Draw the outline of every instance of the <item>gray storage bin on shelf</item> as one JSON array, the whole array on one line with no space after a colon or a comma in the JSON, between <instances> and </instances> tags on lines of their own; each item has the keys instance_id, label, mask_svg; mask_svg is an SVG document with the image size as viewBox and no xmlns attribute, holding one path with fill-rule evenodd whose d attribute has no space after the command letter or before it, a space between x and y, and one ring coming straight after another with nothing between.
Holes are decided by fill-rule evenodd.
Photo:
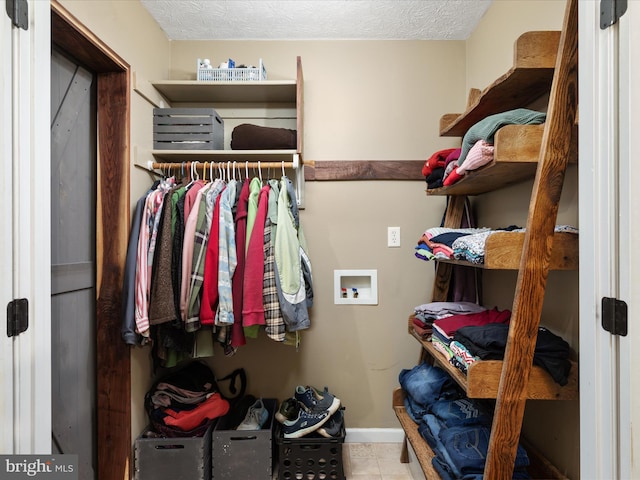
<instances>
[{"instance_id":1,"label":"gray storage bin on shelf","mask_svg":"<svg viewBox=\"0 0 640 480\"><path fill-rule=\"evenodd\" d=\"M273 468L273 445L274 419L278 404L276 399L263 399L264 406L269 411L269 416L265 425L261 430L227 430L227 423L224 416L220 419L212 433L212 479L217 480L271 480Z\"/></svg>"},{"instance_id":2,"label":"gray storage bin on shelf","mask_svg":"<svg viewBox=\"0 0 640 480\"><path fill-rule=\"evenodd\" d=\"M224 150L224 121L213 108L154 108L153 139L154 149L169 150Z\"/></svg>"},{"instance_id":3,"label":"gray storage bin on shelf","mask_svg":"<svg viewBox=\"0 0 640 480\"><path fill-rule=\"evenodd\" d=\"M168 438L145 438L141 436L135 440L134 449L134 480L211 480L211 433L214 427L213 423L202 437Z\"/></svg>"}]
</instances>

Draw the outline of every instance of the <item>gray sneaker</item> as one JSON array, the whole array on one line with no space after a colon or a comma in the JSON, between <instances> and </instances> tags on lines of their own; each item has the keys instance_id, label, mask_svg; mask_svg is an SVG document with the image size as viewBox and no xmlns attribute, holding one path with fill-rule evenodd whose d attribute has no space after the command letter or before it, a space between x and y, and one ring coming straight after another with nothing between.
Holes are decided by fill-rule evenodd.
<instances>
[{"instance_id":1,"label":"gray sneaker","mask_svg":"<svg viewBox=\"0 0 640 480\"><path fill-rule=\"evenodd\" d=\"M339 409L336 413L331 416L328 421L317 430L320 435L327 438L332 438L340 436L342 432L344 419L343 409Z\"/></svg>"},{"instance_id":2,"label":"gray sneaker","mask_svg":"<svg viewBox=\"0 0 640 480\"><path fill-rule=\"evenodd\" d=\"M237 430L260 430L266 423L268 419L268 412L263 403L262 399L258 399L249 409L244 419L237 428Z\"/></svg>"},{"instance_id":3,"label":"gray sneaker","mask_svg":"<svg viewBox=\"0 0 640 480\"><path fill-rule=\"evenodd\" d=\"M311 413L300 407L297 418L293 420L285 420L282 425L282 430L284 438L299 438L317 430L319 428L330 418L330 414L326 411L319 413Z\"/></svg>"},{"instance_id":4,"label":"gray sneaker","mask_svg":"<svg viewBox=\"0 0 640 480\"><path fill-rule=\"evenodd\" d=\"M332 415L340 408L340 399L329 393L327 387L321 392L313 387L297 386L295 392L295 399L303 405L308 412L315 413L327 411Z\"/></svg>"}]
</instances>

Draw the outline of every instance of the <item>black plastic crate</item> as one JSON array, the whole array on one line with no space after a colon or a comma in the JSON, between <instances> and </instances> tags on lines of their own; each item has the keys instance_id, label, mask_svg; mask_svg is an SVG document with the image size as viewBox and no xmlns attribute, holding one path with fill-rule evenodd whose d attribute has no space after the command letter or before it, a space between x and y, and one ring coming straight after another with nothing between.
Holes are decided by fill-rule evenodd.
<instances>
[{"instance_id":1,"label":"black plastic crate","mask_svg":"<svg viewBox=\"0 0 640 480\"><path fill-rule=\"evenodd\" d=\"M139 437L135 440L134 449L134 480L211 480L211 433L213 429L212 424L202 437L170 438L149 438Z\"/></svg>"},{"instance_id":2,"label":"black plastic crate","mask_svg":"<svg viewBox=\"0 0 640 480\"><path fill-rule=\"evenodd\" d=\"M265 427L260 430L229 430L227 418L221 417L212 433L212 479L217 480L272 480L274 461L273 457L274 417L277 410L278 404L276 399L263 399L263 403L269 414Z\"/></svg>"},{"instance_id":3,"label":"black plastic crate","mask_svg":"<svg viewBox=\"0 0 640 480\"><path fill-rule=\"evenodd\" d=\"M312 480L346 480L343 464L343 446L345 438L345 430L343 425L340 436L331 438L326 438L313 433L304 437L292 439L284 438L278 424L276 431L276 442L278 446L278 480L295 480L299 479Z\"/></svg>"}]
</instances>

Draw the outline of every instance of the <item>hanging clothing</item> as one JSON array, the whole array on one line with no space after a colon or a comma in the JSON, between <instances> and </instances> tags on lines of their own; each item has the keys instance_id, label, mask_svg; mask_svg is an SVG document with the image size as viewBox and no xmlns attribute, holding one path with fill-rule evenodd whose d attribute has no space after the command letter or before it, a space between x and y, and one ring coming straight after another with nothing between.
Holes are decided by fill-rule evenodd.
<instances>
[{"instance_id":1,"label":"hanging clothing","mask_svg":"<svg viewBox=\"0 0 640 480\"><path fill-rule=\"evenodd\" d=\"M264 262L264 228L268 207L269 186L265 186L260 189L256 213L247 249L245 264L243 303L243 326L245 330L245 336L256 338L260 326L265 324L263 300Z\"/></svg>"},{"instance_id":2,"label":"hanging clothing","mask_svg":"<svg viewBox=\"0 0 640 480\"><path fill-rule=\"evenodd\" d=\"M269 180L264 185L259 177L242 181L216 179L209 183L199 180L177 184L173 178L160 181L137 201L128 247L123 296L126 302L123 311L122 335L127 344L151 343L155 366L170 367L185 359L203 355L212 356L217 342L229 356L246 343L246 336L257 337L262 329L270 339L281 343L299 345L300 331L310 327L308 308L313 304L311 265L307 252L292 182L285 175L279 180Z\"/></svg>"},{"instance_id":3,"label":"hanging clothing","mask_svg":"<svg viewBox=\"0 0 640 480\"><path fill-rule=\"evenodd\" d=\"M263 301L265 316L265 334L274 341L283 342L285 339L286 330L283 316L281 312L276 281L274 248L277 228L277 202L279 194L279 189L277 180L269 180L268 184L270 188L269 195L267 216L265 220L264 239L264 260Z\"/></svg>"},{"instance_id":4,"label":"hanging clothing","mask_svg":"<svg viewBox=\"0 0 640 480\"><path fill-rule=\"evenodd\" d=\"M233 180L228 183L227 187L221 196L219 217L218 278L218 286L219 306L215 321L216 326L223 326L234 325L233 307L232 288L231 282L237 265L235 236L235 228L232 211L235 201L237 182Z\"/></svg>"},{"instance_id":5,"label":"hanging clothing","mask_svg":"<svg viewBox=\"0 0 640 480\"><path fill-rule=\"evenodd\" d=\"M249 181L244 181L237 204L236 223L236 248L237 264L235 273L232 282L232 294L233 300L234 322L232 330L230 346L237 347L245 345L246 341L242 324L243 318L242 313L245 265L246 225L248 213L249 187Z\"/></svg>"},{"instance_id":6,"label":"hanging clothing","mask_svg":"<svg viewBox=\"0 0 640 480\"><path fill-rule=\"evenodd\" d=\"M291 195L293 188L290 180L282 176L278 202L278 225L274 249L275 255L276 279L280 304L285 322L290 332L310 328L310 321L307 306L307 281L311 293L311 267L306 254L306 244L299 222L297 205L295 201L295 195ZM312 297L308 300L312 305ZM307 271L306 276L303 270Z\"/></svg>"}]
</instances>

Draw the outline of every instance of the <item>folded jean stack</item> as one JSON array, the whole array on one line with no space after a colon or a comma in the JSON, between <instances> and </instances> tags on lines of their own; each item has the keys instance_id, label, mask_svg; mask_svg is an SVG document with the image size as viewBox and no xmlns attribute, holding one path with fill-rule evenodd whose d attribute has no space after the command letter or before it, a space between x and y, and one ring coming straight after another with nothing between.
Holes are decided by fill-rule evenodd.
<instances>
[{"instance_id":1,"label":"folded jean stack","mask_svg":"<svg viewBox=\"0 0 640 480\"><path fill-rule=\"evenodd\" d=\"M444 370L423 362L411 369L403 369L399 375L399 382L406 394L405 407L408 414L419 425L418 431L435 454L432 460L432 465L443 480L463 479L468 480L482 480L488 448L492 419L492 410L480 402L465 397L464 393ZM528 479L529 457L522 446L518 444L513 479Z\"/></svg>"},{"instance_id":2,"label":"folded jean stack","mask_svg":"<svg viewBox=\"0 0 640 480\"><path fill-rule=\"evenodd\" d=\"M284 438L299 438L315 433L326 438L338 437L342 434L344 423L344 417L340 399L330 393L326 387L321 391L314 387L298 385L295 390L294 396L283 401L275 417L281 424L281 431Z\"/></svg>"}]
</instances>

